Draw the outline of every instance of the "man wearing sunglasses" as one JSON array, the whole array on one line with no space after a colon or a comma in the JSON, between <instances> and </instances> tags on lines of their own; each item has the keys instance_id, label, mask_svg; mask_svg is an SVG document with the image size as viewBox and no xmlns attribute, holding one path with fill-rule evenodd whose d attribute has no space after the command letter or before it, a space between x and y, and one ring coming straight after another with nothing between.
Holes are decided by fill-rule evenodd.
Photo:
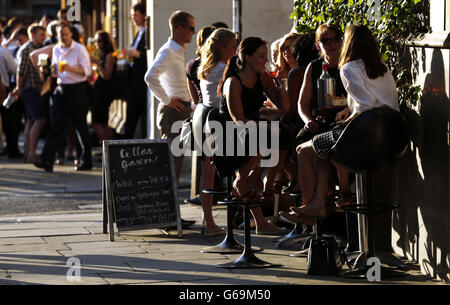
<instances>
[{"instance_id":1,"label":"man wearing sunglasses","mask_svg":"<svg viewBox=\"0 0 450 305\"><path fill-rule=\"evenodd\" d=\"M160 102L157 111L157 125L161 132L162 139L168 139L170 144L179 135L179 132L172 132L171 128L174 123L178 121L183 121L190 117L192 100L189 91L187 83L187 78L185 70L185 51L186 45L190 43L195 32L195 18L190 14L183 11L176 11L169 17L169 24L171 31L171 36L168 40L159 50L152 64L149 68L145 76L145 80L152 93ZM174 157L177 181L179 180L184 158L180 157ZM183 221L184 226L192 223Z\"/></svg>"}]
</instances>

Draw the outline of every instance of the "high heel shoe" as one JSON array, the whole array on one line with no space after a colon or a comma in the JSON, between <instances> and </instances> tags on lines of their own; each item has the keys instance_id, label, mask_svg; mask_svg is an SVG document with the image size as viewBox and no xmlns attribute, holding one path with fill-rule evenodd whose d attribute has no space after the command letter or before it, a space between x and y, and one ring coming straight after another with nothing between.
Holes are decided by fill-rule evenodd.
<instances>
[{"instance_id":1,"label":"high heel shoe","mask_svg":"<svg viewBox=\"0 0 450 305\"><path fill-rule=\"evenodd\" d=\"M296 187L298 183L297 182L298 174L297 174L289 181L288 185L283 187L281 191L283 195L284 194L291 193Z\"/></svg>"}]
</instances>

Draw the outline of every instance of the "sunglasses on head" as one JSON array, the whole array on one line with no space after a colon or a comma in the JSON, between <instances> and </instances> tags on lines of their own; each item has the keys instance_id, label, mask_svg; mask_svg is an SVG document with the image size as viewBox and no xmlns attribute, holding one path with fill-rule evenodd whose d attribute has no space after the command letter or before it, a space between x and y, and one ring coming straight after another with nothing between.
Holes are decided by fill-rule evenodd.
<instances>
[{"instance_id":1,"label":"sunglasses on head","mask_svg":"<svg viewBox=\"0 0 450 305\"><path fill-rule=\"evenodd\" d=\"M323 42L321 43L325 45L335 42L340 42L342 41L342 37L338 35L333 36L335 37L327 38L323 38L319 41Z\"/></svg>"}]
</instances>

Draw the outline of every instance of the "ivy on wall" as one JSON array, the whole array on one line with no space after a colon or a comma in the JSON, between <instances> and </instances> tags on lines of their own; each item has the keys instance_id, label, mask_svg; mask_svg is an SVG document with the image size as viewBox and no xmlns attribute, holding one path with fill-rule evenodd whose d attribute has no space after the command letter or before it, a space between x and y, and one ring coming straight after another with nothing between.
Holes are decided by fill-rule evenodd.
<instances>
[{"instance_id":1,"label":"ivy on wall","mask_svg":"<svg viewBox=\"0 0 450 305\"><path fill-rule=\"evenodd\" d=\"M406 43L411 38L430 31L429 12L429 0L296 0L294 4L294 11L290 16L298 33L314 33L318 26L328 22L341 26L343 31L352 24L358 23L367 25L375 35L380 45L380 51L384 60L390 68L396 80L400 98L400 102L415 104L419 98L420 88L412 86L411 69L405 63L404 59L408 51Z\"/></svg>"}]
</instances>

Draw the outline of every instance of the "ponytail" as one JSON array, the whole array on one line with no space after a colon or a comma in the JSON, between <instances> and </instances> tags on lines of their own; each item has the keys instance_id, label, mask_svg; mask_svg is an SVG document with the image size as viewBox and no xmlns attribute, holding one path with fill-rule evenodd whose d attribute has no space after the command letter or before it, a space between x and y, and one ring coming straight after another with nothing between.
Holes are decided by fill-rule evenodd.
<instances>
[{"instance_id":1,"label":"ponytail","mask_svg":"<svg viewBox=\"0 0 450 305\"><path fill-rule=\"evenodd\" d=\"M229 59L227 63L227 65L224 71L222 80L220 82L217 89L217 96L222 96L223 88L225 81L230 77L237 74L242 67L242 64L240 59L238 55L235 55Z\"/></svg>"}]
</instances>

